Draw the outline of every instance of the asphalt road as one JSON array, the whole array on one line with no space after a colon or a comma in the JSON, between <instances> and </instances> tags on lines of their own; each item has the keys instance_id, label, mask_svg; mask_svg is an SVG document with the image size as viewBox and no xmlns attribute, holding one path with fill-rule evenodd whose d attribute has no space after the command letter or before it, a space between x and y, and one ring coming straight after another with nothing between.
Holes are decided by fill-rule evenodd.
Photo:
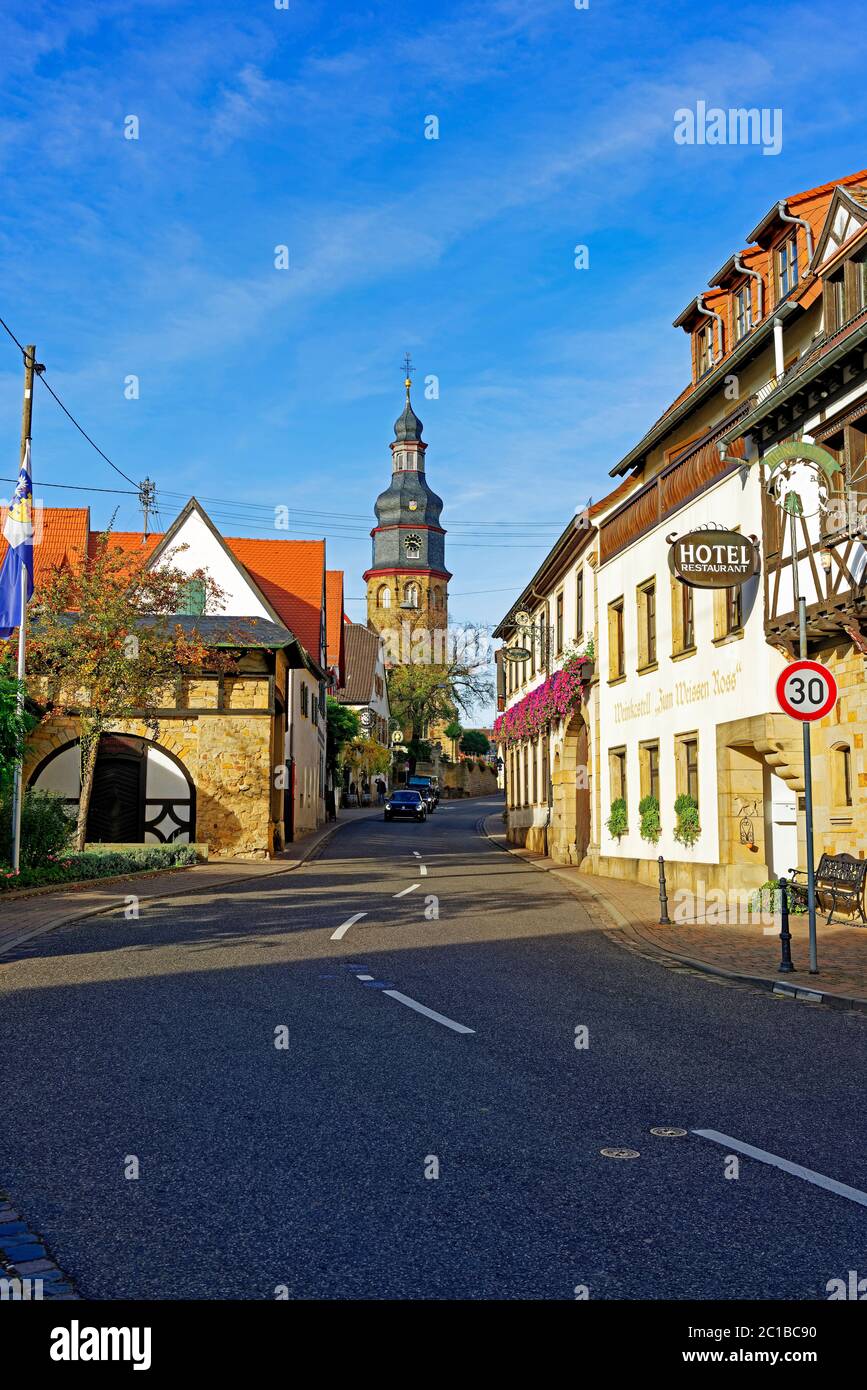
<instances>
[{"instance_id":1,"label":"asphalt road","mask_svg":"<svg viewBox=\"0 0 867 1390\"><path fill-rule=\"evenodd\" d=\"M333 1298L571 1299L582 1284L593 1299L825 1299L827 1281L865 1268L866 1206L743 1154L735 1178L730 1148L691 1132L712 1129L867 1192L862 1103L867 1021L661 968L624 950L595 928L564 885L501 851L476 830L493 803L445 803L426 825L365 820L340 830L319 858L285 877L146 906L138 921L119 913L52 932L0 969L0 1181L85 1297L112 1298ZM636 1149L638 1159L605 1158L607 1147ZM655 1137L655 1126L683 1127L686 1137ZM575 1048L578 1027L589 1029L589 1047Z\"/></svg>"}]
</instances>

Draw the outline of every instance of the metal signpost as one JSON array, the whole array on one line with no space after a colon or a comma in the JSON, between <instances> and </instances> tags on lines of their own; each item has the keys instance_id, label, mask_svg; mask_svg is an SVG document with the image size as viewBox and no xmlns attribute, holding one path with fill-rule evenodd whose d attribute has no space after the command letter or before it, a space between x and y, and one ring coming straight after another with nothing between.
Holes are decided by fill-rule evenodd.
<instances>
[{"instance_id":1,"label":"metal signpost","mask_svg":"<svg viewBox=\"0 0 867 1390\"><path fill-rule=\"evenodd\" d=\"M805 827L807 870L810 974L818 974L817 951L815 875L813 832L813 810L810 725L813 721L823 718L833 708L838 696L836 680L827 668L815 661L801 659L792 663L781 672L776 685L777 700L784 713L802 722L805 792ZM806 648L806 601L802 595L799 600L800 646L802 653Z\"/></svg>"}]
</instances>

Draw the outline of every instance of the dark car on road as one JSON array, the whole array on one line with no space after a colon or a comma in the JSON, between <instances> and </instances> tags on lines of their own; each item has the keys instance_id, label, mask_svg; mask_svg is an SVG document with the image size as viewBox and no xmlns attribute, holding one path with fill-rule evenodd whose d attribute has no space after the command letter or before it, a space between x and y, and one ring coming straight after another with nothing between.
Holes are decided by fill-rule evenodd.
<instances>
[{"instance_id":1,"label":"dark car on road","mask_svg":"<svg viewBox=\"0 0 867 1390\"><path fill-rule=\"evenodd\" d=\"M401 790L393 792L386 802L383 818L387 821L397 818L409 818L424 822L427 818L428 810L426 801L419 790Z\"/></svg>"},{"instance_id":2,"label":"dark car on road","mask_svg":"<svg viewBox=\"0 0 867 1390\"><path fill-rule=\"evenodd\" d=\"M413 776L408 779L407 788L419 791L426 802L429 813L433 812L439 802L439 788L431 777Z\"/></svg>"}]
</instances>

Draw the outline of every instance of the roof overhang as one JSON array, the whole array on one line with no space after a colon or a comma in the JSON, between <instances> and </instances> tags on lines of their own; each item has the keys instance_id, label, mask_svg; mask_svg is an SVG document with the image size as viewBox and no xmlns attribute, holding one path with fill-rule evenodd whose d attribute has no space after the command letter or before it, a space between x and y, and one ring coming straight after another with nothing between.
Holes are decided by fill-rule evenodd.
<instances>
[{"instance_id":1,"label":"roof overhang","mask_svg":"<svg viewBox=\"0 0 867 1390\"><path fill-rule=\"evenodd\" d=\"M788 299L778 306L744 338L740 341L728 355L702 379L682 402L663 416L651 430L610 472L610 476L622 475L638 465L656 444L670 432L673 426L689 416L693 410L718 388L722 380L740 364L747 362L765 343L772 335L774 320L786 320L797 312L802 312L800 302Z\"/></svg>"},{"instance_id":2,"label":"roof overhang","mask_svg":"<svg viewBox=\"0 0 867 1390\"><path fill-rule=\"evenodd\" d=\"M568 567L583 551L598 529L595 525L580 526L577 514L571 519L528 584L517 598L493 632L494 637L505 638L516 627L511 617L519 608L537 605L545 597L537 592L540 587L551 587Z\"/></svg>"}]
</instances>

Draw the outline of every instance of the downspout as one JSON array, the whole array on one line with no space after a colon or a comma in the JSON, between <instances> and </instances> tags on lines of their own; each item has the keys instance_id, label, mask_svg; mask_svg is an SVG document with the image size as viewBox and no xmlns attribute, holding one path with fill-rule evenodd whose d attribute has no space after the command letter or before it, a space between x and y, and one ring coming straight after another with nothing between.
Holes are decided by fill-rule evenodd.
<instances>
[{"instance_id":1,"label":"downspout","mask_svg":"<svg viewBox=\"0 0 867 1390\"><path fill-rule=\"evenodd\" d=\"M781 220L787 223L802 227L805 231L807 246L808 260L807 264L809 265L813 258L814 249L812 229L810 225L805 219L799 218L788 213L785 200L778 201L778 213Z\"/></svg>"},{"instance_id":2,"label":"downspout","mask_svg":"<svg viewBox=\"0 0 867 1390\"><path fill-rule=\"evenodd\" d=\"M785 369L785 362L783 336L783 324L781 319L775 317L773 326L774 334L775 376L778 383L781 379Z\"/></svg>"},{"instance_id":3,"label":"downspout","mask_svg":"<svg viewBox=\"0 0 867 1390\"><path fill-rule=\"evenodd\" d=\"M289 720L288 727L288 739L289 745L287 762L289 774L288 800L289 818L289 826L284 825L284 835L287 843L294 842L295 818L295 771L294 748L294 734L295 724L293 667L288 667L287 672L286 706Z\"/></svg>"},{"instance_id":4,"label":"downspout","mask_svg":"<svg viewBox=\"0 0 867 1390\"><path fill-rule=\"evenodd\" d=\"M723 326L724 322L722 317L717 311L711 310L703 304L704 292L696 296L696 306L699 312L716 321L716 332L717 348L714 357L713 365L720 361L723 355Z\"/></svg>"},{"instance_id":5,"label":"downspout","mask_svg":"<svg viewBox=\"0 0 867 1390\"><path fill-rule=\"evenodd\" d=\"M736 270L745 275L754 278L758 283L758 315L757 322L761 321L764 315L763 296L763 280L761 274L757 271L750 269L742 263L740 256L736 255L734 258L733 263Z\"/></svg>"}]
</instances>

